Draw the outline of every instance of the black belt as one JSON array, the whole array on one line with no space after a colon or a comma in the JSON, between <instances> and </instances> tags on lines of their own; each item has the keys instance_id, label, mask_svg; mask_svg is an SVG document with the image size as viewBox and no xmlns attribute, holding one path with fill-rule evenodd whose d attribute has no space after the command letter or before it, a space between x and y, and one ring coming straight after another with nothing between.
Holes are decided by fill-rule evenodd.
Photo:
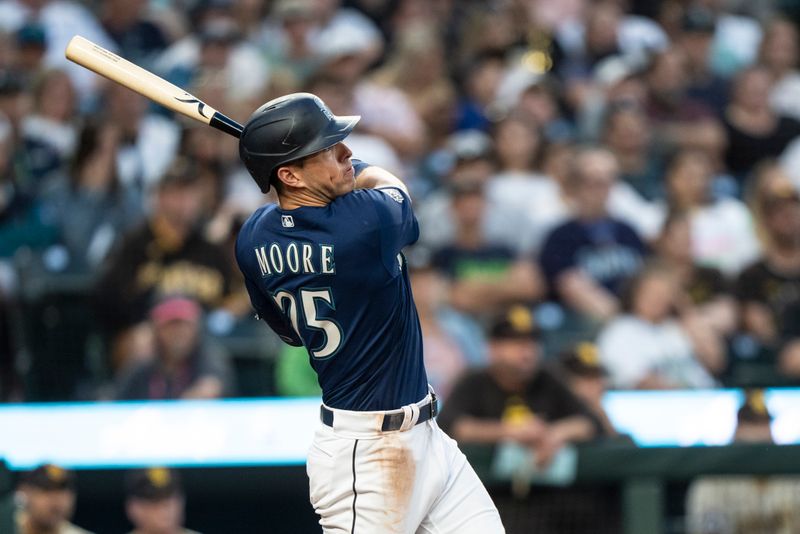
<instances>
[{"instance_id":1,"label":"black belt","mask_svg":"<svg viewBox=\"0 0 800 534\"><path fill-rule=\"evenodd\" d=\"M400 430L404 422L406 412L400 411L385 414L383 419L381 431L395 431ZM420 413L416 424L420 424L433 418L438 414L438 402L435 394L431 393L432 397L431 400L420 407ZM322 422L328 426L333 427L334 417L334 411L322 405L320 409L320 417Z\"/></svg>"}]
</instances>

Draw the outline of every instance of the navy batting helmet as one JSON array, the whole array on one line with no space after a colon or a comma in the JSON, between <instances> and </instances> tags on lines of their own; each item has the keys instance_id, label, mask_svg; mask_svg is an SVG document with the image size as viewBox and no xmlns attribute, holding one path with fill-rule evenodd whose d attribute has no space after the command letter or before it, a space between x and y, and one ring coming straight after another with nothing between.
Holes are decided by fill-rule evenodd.
<instances>
[{"instance_id":1,"label":"navy batting helmet","mask_svg":"<svg viewBox=\"0 0 800 534\"><path fill-rule=\"evenodd\" d=\"M264 104L253 113L245 125L240 138L239 149L240 157L263 193L269 192L271 178L278 167L328 148L343 140L352 130L360 118L359 116L335 116L318 96L308 93L294 93L277 98Z\"/></svg>"}]
</instances>

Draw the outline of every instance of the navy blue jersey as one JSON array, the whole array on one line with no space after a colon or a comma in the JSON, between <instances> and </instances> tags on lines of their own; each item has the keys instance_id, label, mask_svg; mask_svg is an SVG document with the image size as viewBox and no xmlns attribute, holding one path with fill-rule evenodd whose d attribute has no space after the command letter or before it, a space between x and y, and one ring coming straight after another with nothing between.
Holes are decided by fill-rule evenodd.
<instances>
[{"instance_id":1,"label":"navy blue jersey","mask_svg":"<svg viewBox=\"0 0 800 534\"><path fill-rule=\"evenodd\" d=\"M260 208L245 223L237 239L236 256L255 310L284 341L294 346L305 345L323 392L323 403L334 408L363 411L388 410L419 401L427 394L427 380L424 368L421 331L401 248L418 240L419 228L408 197L395 187L375 190L357 190L337 198L327 206L284 210L272 204Z\"/></svg>"},{"instance_id":2,"label":"navy blue jersey","mask_svg":"<svg viewBox=\"0 0 800 534\"><path fill-rule=\"evenodd\" d=\"M632 228L622 221L607 218L597 221L584 222L576 219L570 220L552 230L544 243L540 257L540 263L551 287L555 287L557 279L563 272L575 268L581 268L587 275L613 293L620 295L623 282L639 271L643 262L643 258L647 253L646 247Z\"/></svg>"}]
</instances>

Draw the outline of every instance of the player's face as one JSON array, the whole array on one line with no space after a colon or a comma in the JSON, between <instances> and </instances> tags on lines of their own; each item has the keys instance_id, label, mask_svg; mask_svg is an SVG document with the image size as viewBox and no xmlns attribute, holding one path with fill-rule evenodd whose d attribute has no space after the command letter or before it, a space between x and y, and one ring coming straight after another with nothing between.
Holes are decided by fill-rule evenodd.
<instances>
[{"instance_id":1,"label":"player's face","mask_svg":"<svg viewBox=\"0 0 800 534\"><path fill-rule=\"evenodd\" d=\"M74 493L68 490L44 490L36 488L26 488L23 492L26 499L26 508L30 521L42 531L55 530L57 526L71 517L75 500Z\"/></svg>"},{"instance_id":2,"label":"player's face","mask_svg":"<svg viewBox=\"0 0 800 534\"><path fill-rule=\"evenodd\" d=\"M321 196L331 200L348 193L354 189L355 183L354 171L351 160L352 152L344 143L339 143L304 160L303 165L297 169L305 187L317 196Z\"/></svg>"}]
</instances>

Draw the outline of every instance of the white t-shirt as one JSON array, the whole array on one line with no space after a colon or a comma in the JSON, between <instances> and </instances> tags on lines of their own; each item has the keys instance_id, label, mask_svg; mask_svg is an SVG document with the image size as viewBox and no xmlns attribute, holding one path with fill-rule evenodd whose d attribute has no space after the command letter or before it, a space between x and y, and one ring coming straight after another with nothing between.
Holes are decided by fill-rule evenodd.
<instances>
[{"instance_id":1,"label":"white t-shirt","mask_svg":"<svg viewBox=\"0 0 800 534\"><path fill-rule=\"evenodd\" d=\"M673 320L668 320L658 324L653 324L632 315L623 315L614 319L600 332L597 341L601 360L609 372L612 386L618 388L634 388L642 380L651 373L679 387L693 388L714 387L715 381L705 368L694 358L692 343L680 324Z\"/></svg>"},{"instance_id":2,"label":"white t-shirt","mask_svg":"<svg viewBox=\"0 0 800 534\"><path fill-rule=\"evenodd\" d=\"M760 255L760 247L749 211L744 203L735 199L723 199L692 212L690 219L693 256L696 262L702 265L717 268L727 276L735 276L744 268L754 262Z\"/></svg>"}]
</instances>

